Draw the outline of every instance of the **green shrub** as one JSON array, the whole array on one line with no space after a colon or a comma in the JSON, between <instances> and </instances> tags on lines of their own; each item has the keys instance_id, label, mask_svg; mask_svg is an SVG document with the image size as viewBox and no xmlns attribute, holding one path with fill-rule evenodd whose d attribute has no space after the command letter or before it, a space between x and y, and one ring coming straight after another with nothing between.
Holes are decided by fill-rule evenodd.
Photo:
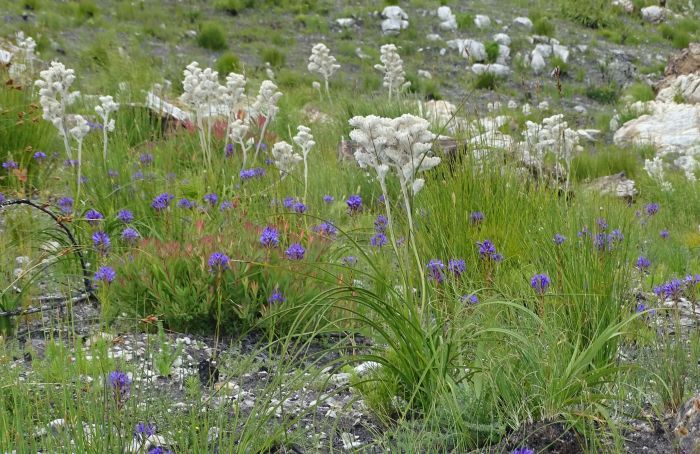
<instances>
[{"instance_id":1,"label":"green shrub","mask_svg":"<svg viewBox=\"0 0 700 454\"><path fill-rule=\"evenodd\" d=\"M286 60L286 56L282 51L277 48L270 48L263 49L261 57L264 63L268 63L274 68L280 68L285 65Z\"/></svg>"},{"instance_id":2,"label":"green shrub","mask_svg":"<svg viewBox=\"0 0 700 454\"><path fill-rule=\"evenodd\" d=\"M215 50L222 50L227 48L227 43L225 31L221 25L215 22L208 22L203 25L197 38L197 41L200 46L206 49Z\"/></svg>"},{"instance_id":3,"label":"green shrub","mask_svg":"<svg viewBox=\"0 0 700 454\"><path fill-rule=\"evenodd\" d=\"M474 16L469 14L463 13L461 14L456 14L456 21L460 30L465 30L470 28L474 26Z\"/></svg>"},{"instance_id":4,"label":"green shrub","mask_svg":"<svg viewBox=\"0 0 700 454\"><path fill-rule=\"evenodd\" d=\"M239 73L241 70L241 65L239 57L232 53L228 52L221 55L218 59L216 63L216 69L220 75L224 76L232 72Z\"/></svg>"},{"instance_id":5,"label":"green shrub","mask_svg":"<svg viewBox=\"0 0 700 454\"><path fill-rule=\"evenodd\" d=\"M99 10L97 5L93 1L89 0L82 0L78 5L77 14L80 20L87 20L92 18L96 16Z\"/></svg>"},{"instance_id":6,"label":"green shrub","mask_svg":"<svg viewBox=\"0 0 700 454\"><path fill-rule=\"evenodd\" d=\"M689 33L681 28L678 27L678 24L671 25L669 24L662 24L659 28L659 32L663 38L672 43L673 47L680 49L688 47L691 40Z\"/></svg>"},{"instance_id":7,"label":"green shrub","mask_svg":"<svg viewBox=\"0 0 700 454\"><path fill-rule=\"evenodd\" d=\"M550 37L554 36L555 31L555 27L553 23L549 19L545 17L541 17L533 21L533 32L538 35L548 36Z\"/></svg>"},{"instance_id":8,"label":"green shrub","mask_svg":"<svg viewBox=\"0 0 700 454\"><path fill-rule=\"evenodd\" d=\"M215 4L215 8L223 11L233 16L238 15L245 7L245 3L241 0L217 0Z\"/></svg>"},{"instance_id":9,"label":"green shrub","mask_svg":"<svg viewBox=\"0 0 700 454\"><path fill-rule=\"evenodd\" d=\"M498 84L499 81L497 76L494 74L489 72L485 72L478 75L475 80L474 85L475 89L483 89L494 90Z\"/></svg>"},{"instance_id":10,"label":"green shrub","mask_svg":"<svg viewBox=\"0 0 700 454\"><path fill-rule=\"evenodd\" d=\"M407 74L406 79L411 83L407 90L410 93L417 93L427 100L437 100L442 99L437 83L434 79L426 79L413 74Z\"/></svg>"},{"instance_id":11,"label":"green shrub","mask_svg":"<svg viewBox=\"0 0 700 454\"><path fill-rule=\"evenodd\" d=\"M644 102L653 100L655 98L655 94L651 86L645 83L640 82L632 84L626 89L627 95L631 96L634 101L644 101Z\"/></svg>"},{"instance_id":12,"label":"green shrub","mask_svg":"<svg viewBox=\"0 0 700 454\"><path fill-rule=\"evenodd\" d=\"M590 86L586 87L585 91L585 95L589 98L603 104L614 104L619 97L619 88L614 84L607 84L609 85L597 86Z\"/></svg>"},{"instance_id":13,"label":"green shrub","mask_svg":"<svg viewBox=\"0 0 700 454\"><path fill-rule=\"evenodd\" d=\"M683 32L679 32L673 39L672 42L673 47L677 49L683 49L688 47L690 43L691 39L687 33Z\"/></svg>"},{"instance_id":14,"label":"green shrub","mask_svg":"<svg viewBox=\"0 0 700 454\"><path fill-rule=\"evenodd\" d=\"M495 63L498 58L500 51L499 44L496 42L490 42L485 44L485 48L487 55L487 61L490 63Z\"/></svg>"},{"instance_id":15,"label":"green shrub","mask_svg":"<svg viewBox=\"0 0 700 454\"><path fill-rule=\"evenodd\" d=\"M609 25L612 11L611 4L608 0L560 0L560 9L563 16L572 21L588 28L596 29L605 27Z\"/></svg>"}]
</instances>

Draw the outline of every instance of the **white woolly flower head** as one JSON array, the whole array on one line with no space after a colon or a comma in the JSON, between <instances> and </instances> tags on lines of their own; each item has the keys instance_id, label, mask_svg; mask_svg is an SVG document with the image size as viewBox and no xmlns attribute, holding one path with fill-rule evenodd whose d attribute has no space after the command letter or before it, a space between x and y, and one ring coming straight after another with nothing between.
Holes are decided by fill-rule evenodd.
<instances>
[{"instance_id":1,"label":"white woolly flower head","mask_svg":"<svg viewBox=\"0 0 700 454\"><path fill-rule=\"evenodd\" d=\"M649 177L658 182L663 182L665 179L665 174L664 169L663 162L659 156L652 159L646 159L644 163L644 170L648 173Z\"/></svg>"},{"instance_id":2,"label":"white woolly flower head","mask_svg":"<svg viewBox=\"0 0 700 454\"><path fill-rule=\"evenodd\" d=\"M226 78L226 83L224 87L222 87L222 101L231 109L235 109L238 105L242 103L245 97L244 93L247 81L244 75L231 72Z\"/></svg>"},{"instance_id":3,"label":"white woolly flower head","mask_svg":"<svg viewBox=\"0 0 700 454\"><path fill-rule=\"evenodd\" d=\"M309 58L309 63L307 67L310 72L318 73L327 81L340 67L340 65L336 63L336 59L330 53L330 51L326 45L322 43L319 43L313 46L311 54Z\"/></svg>"},{"instance_id":4,"label":"white woolly flower head","mask_svg":"<svg viewBox=\"0 0 700 454\"><path fill-rule=\"evenodd\" d=\"M264 80L260 87L259 92L251 108L251 115L254 117L259 116L263 116L270 122L276 115L278 111L277 103L282 95L282 93L278 91L278 87L270 80Z\"/></svg>"},{"instance_id":5,"label":"white woolly flower head","mask_svg":"<svg viewBox=\"0 0 700 454\"><path fill-rule=\"evenodd\" d=\"M196 111L207 108L220 102L221 96L224 89L218 82L218 73L210 68L202 70L197 62L191 62L183 72L184 77L183 82L183 93L180 97L181 101Z\"/></svg>"},{"instance_id":6,"label":"white woolly flower head","mask_svg":"<svg viewBox=\"0 0 700 454\"><path fill-rule=\"evenodd\" d=\"M70 129L69 133L80 143L84 138L90 131L90 127L88 122L84 117L80 115L76 115L73 119L76 125Z\"/></svg>"},{"instance_id":7,"label":"white woolly flower head","mask_svg":"<svg viewBox=\"0 0 700 454\"><path fill-rule=\"evenodd\" d=\"M575 153L581 150L579 143L580 138L577 132L569 128L567 123L563 119L563 115L559 114L543 119L541 125L530 121L526 121L526 129L523 134L525 141L525 145L528 149L530 155L536 159L542 160L547 153L552 153L556 158L569 162Z\"/></svg>"},{"instance_id":8,"label":"white woolly flower head","mask_svg":"<svg viewBox=\"0 0 700 454\"><path fill-rule=\"evenodd\" d=\"M297 153L294 153L292 145L291 145L284 141L274 143L272 150L272 154L275 166L280 170L280 174L284 175L291 172L298 163L304 159Z\"/></svg>"},{"instance_id":9,"label":"white woolly flower head","mask_svg":"<svg viewBox=\"0 0 700 454\"><path fill-rule=\"evenodd\" d=\"M99 96L100 104L94 108L96 112L103 120L104 127L107 131L111 132L115 129L115 124L114 119L109 119L110 114L116 112L119 108L119 104L114 101L112 96Z\"/></svg>"},{"instance_id":10,"label":"white woolly flower head","mask_svg":"<svg viewBox=\"0 0 700 454\"><path fill-rule=\"evenodd\" d=\"M244 122L240 119L236 119L235 121L231 122L229 126L230 130L229 136L233 143L241 143L248 132L249 126Z\"/></svg>"},{"instance_id":11,"label":"white woolly flower head","mask_svg":"<svg viewBox=\"0 0 700 454\"><path fill-rule=\"evenodd\" d=\"M358 143L359 148L354 155L361 169L369 166L374 168L380 181L384 181L389 172L393 168L402 186L412 190L414 194L420 191L426 182L422 179L418 178L416 174L432 169L441 162L440 158L431 155L433 142L436 136L429 129L429 122L422 118L408 114L392 119L374 116L356 117L350 120L350 125L356 128L350 132L350 137Z\"/></svg>"},{"instance_id":12,"label":"white woolly flower head","mask_svg":"<svg viewBox=\"0 0 700 454\"><path fill-rule=\"evenodd\" d=\"M293 137L293 141L300 147L302 151L302 155L306 158L310 150L316 143L311 133L311 129L303 125L299 125L297 134Z\"/></svg>"},{"instance_id":13,"label":"white woolly flower head","mask_svg":"<svg viewBox=\"0 0 700 454\"><path fill-rule=\"evenodd\" d=\"M398 53L397 47L393 44L386 44L381 46L380 51L380 60L382 64L375 65L375 69L382 71L384 73L383 86L389 90L390 98L393 93L405 88L411 84L405 81L405 73L403 67L403 62Z\"/></svg>"},{"instance_id":14,"label":"white woolly flower head","mask_svg":"<svg viewBox=\"0 0 700 454\"><path fill-rule=\"evenodd\" d=\"M40 72L40 78L34 83L39 89L40 101L43 111L43 118L53 124L57 128L60 135L65 137L64 118L66 114L65 108L73 104L80 95L79 91L70 92L70 88L76 79L75 74L73 69L68 69L60 62L52 61L49 68Z\"/></svg>"},{"instance_id":15,"label":"white woolly flower head","mask_svg":"<svg viewBox=\"0 0 700 454\"><path fill-rule=\"evenodd\" d=\"M35 50L36 44L35 40L31 37L25 35L23 31L18 31L15 36L16 36L16 45L24 55L25 58L30 58L33 54Z\"/></svg>"}]
</instances>

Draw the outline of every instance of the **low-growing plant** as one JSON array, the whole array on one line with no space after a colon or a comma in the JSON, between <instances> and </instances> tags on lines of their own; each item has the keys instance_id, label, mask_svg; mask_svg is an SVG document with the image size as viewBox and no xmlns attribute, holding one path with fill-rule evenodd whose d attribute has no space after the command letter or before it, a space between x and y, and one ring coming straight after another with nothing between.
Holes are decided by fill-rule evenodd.
<instances>
[{"instance_id":1,"label":"low-growing plant","mask_svg":"<svg viewBox=\"0 0 700 454\"><path fill-rule=\"evenodd\" d=\"M644 102L649 101L655 99L655 94L653 88L649 85L643 82L640 82L629 85L626 90L626 95L630 96L634 101L640 101Z\"/></svg>"},{"instance_id":2,"label":"low-growing plant","mask_svg":"<svg viewBox=\"0 0 700 454\"><path fill-rule=\"evenodd\" d=\"M555 25L545 16L533 20L533 32L538 35L553 37L555 33Z\"/></svg>"},{"instance_id":3,"label":"low-growing plant","mask_svg":"<svg viewBox=\"0 0 700 454\"><path fill-rule=\"evenodd\" d=\"M217 60L216 65L216 69L219 74L223 76L228 74L232 72L237 73L241 73L242 67L239 57L235 54L230 52L226 52L220 56Z\"/></svg>"},{"instance_id":4,"label":"low-growing plant","mask_svg":"<svg viewBox=\"0 0 700 454\"><path fill-rule=\"evenodd\" d=\"M500 48L498 42L488 42L485 46L487 57L487 61L490 63L495 63L498 58L500 52Z\"/></svg>"},{"instance_id":5,"label":"low-growing plant","mask_svg":"<svg viewBox=\"0 0 700 454\"><path fill-rule=\"evenodd\" d=\"M614 104L618 99L620 94L619 87L613 83L609 83L611 84L598 86L591 85L585 88L585 95L589 98L600 103L605 104Z\"/></svg>"},{"instance_id":6,"label":"low-growing plant","mask_svg":"<svg viewBox=\"0 0 700 454\"><path fill-rule=\"evenodd\" d=\"M228 48L226 34L222 26L216 22L205 22L202 26L197 36L197 42L202 48L213 50L222 50Z\"/></svg>"},{"instance_id":7,"label":"low-growing plant","mask_svg":"<svg viewBox=\"0 0 700 454\"><path fill-rule=\"evenodd\" d=\"M498 76L488 71L477 75L474 81L474 87L477 89L482 89L495 90L499 82Z\"/></svg>"},{"instance_id":8,"label":"low-growing plant","mask_svg":"<svg viewBox=\"0 0 700 454\"><path fill-rule=\"evenodd\" d=\"M277 69L281 68L285 65L286 61L286 55L283 51L278 48L274 47L267 47L262 50L261 55L261 60L266 63L269 63L272 67Z\"/></svg>"}]
</instances>

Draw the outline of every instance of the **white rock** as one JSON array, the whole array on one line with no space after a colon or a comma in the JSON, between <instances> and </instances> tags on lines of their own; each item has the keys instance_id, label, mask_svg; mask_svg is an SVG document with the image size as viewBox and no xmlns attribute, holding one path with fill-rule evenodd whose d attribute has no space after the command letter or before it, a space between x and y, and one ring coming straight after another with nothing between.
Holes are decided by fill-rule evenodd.
<instances>
[{"instance_id":1,"label":"white rock","mask_svg":"<svg viewBox=\"0 0 700 454\"><path fill-rule=\"evenodd\" d=\"M535 73L539 73L546 67L546 63L543 57L540 53L535 50L532 53L531 58L530 65Z\"/></svg>"},{"instance_id":2,"label":"white rock","mask_svg":"<svg viewBox=\"0 0 700 454\"><path fill-rule=\"evenodd\" d=\"M8 65L10 62L12 58L12 53L6 50L2 49L0 49L0 64L4 65Z\"/></svg>"},{"instance_id":3,"label":"white rock","mask_svg":"<svg viewBox=\"0 0 700 454\"><path fill-rule=\"evenodd\" d=\"M584 106L580 105L576 105L573 110L580 114L585 114L587 113L587 109Z\"/></svg>"},{"instance_id":4,"label":"white rock","mask_svg":"<svg viewBox=\"0 0 700 454\"><path fill-rule=\"evenodd\" d=\"M541 110L545 110L549 109L549 105L547 101L543 101L538 104L538 109Z\"/></svg>"},{"instance_id":5,"label":"white rock","mask_svg":"<svg viewBox=\"0 0 700 454\"><path fill-rule=\"evenodd\" d=\"M383 20L381 25L383 34L396 34L408 27L409 23L408 20L408 16L403 9L398 6L393 5L385 7L382 13Z\"/></svg>"},{"instance_id":6,"label":"white rock","mask_svg":"<svg viewBox=\"0 0 700 454\"><path fill-rule=\"evenodd\" d=\"M600 130L594 129L580 129L576 131L580 138L587 140L591 142L596 142L598 139L599 134L600 136Z\"/></svg>"},{"instance_id":7,"label":"white rock","mask_svg":"<svg viewBox=\"0 0 700 454\"><path fill-rule=\"evenodd\" d=\"M355 24L355 19L351 18L338 18L340 19L336 19L336 23L340 26L344 28L348 28L354 26Z\"/></svg>"},{"instance_id":8,"label":"white rock","mask_svg":"<svg viewBox=\"0 0 700 454\"><path fill-rule=\"evenodd\" d=\"M428 34L426 37L427 40L433 42L438 41L442 39L440 35L436 34Z\"/></svg>"},{"instance_id":9,"label":"white rock","mask_svg":"<svg viewBox=\"0 0 700 454\"><path fill-rule=\"evenodd\" d=\"M500 64L505 65L509 62L510 56L510 49L509 47L505 45L499 44L499 53L497 58L496 63Z\"/></svg>"},{"instance_id":10,"label":"white rock","mask_svg":"<svg viewBox=\"0 0 700 454\"><path fill-rule=\"evenodd\" d=\"M487 56L486 50L484 44L478 41L469 39L465 41L466 57L474 61L481 62L486 60Z\"/></svg>"},{"instance_id":11,"label":"white rock","mask_svg":"<svg viewBox=\"0 0 700 454\"><path fill-rule=\"evenodd\" d=\"M503 33L498 33L493 36L493 40L499 44L506 46L510 46L511 42L511 39L507 34Z\"/></svg>"},{"instance_id":12,"label":"white rock","mask_svg":"<svg viewBox=\"0 0 700 454\"><path fill-rule=\"evenodd\" d=\"M418 70L417 73L419 77L426 79L432 79L432 76L430 72L425 70Z\"/></svg>"},{"instance_id":13,"label":"white rock","mask_svg":"<svg viewBox=\"0 0 700 454\"><path fill-rule=\"evenodd\" d=\"M533 53L538 52L541 56L545 58L549 58L552 54L553 53L553 49L552 45L546 44L541 43L536 45L534 50Z\"/></svg>"},{"instance_id":14,"label":"white rock","mask_svg":"<svg viewBox=\"0 0 700 454\"><path fill-rule=\"evenodd\" d=\"M651 23L656 24L663 22L667 17L669 11L665 8L658 6L649 6L641 9L642 18L646 21Z\"/></svg>"},{"instance_id":15,"label":"white rock","mask_svg":"<svg viewBox=\"0 0 700 454\"><path fill-rule=\"evenodd\" d=\"M619 146L635 144L653 144L657 150L657 156L662 156L669 153L677 152L681 153L700 152L700 104L679 104L652 101L644 104L650 113L629 121L620 127L613 136L614 143Z\"/></svg>"},{"instance_id":16,"label":"white rock","mask_svg":"<svg viewBox=\"0 0 700 454\"><path fill-rule=\"evenodd\" d=\"M510 73L509 67L498 63L492 64L476 64L472 65L471 70L476 74L490 73L495 75L499 77L507 77Z\"/></svg>"},{"instance_id":17,"label":"white rock","mask_svg":"<svg viewBox=\"0 0 700 454\"><path fill-rule=\"evenodd\" d=\"M678 76L671 84L659 91L656 98L656 101L672 103L677 96L680 96L684 102L692 104L700 103L700 74L692 73Z\"/></svg>"},{"instance_id":18,"label":"white rock","mask_svg":"<svg viewBox=\"0 0 700 454\"><path fill-rule=\"evenodd\" d=\"M516 109L518 106L517 102L513 101L515 100L510 100L507 105L508 108L511 109Z\"/></svg>"},{"instance_id":19,"label":"white rock","mask_svg":"<svg viewBox=\"0 0 700 454\"><path fill-rule=\"evenodd\" d=\"M532 21L529 18L525 17L517 17L513 20L513 24L529 29L532 29L533 25Z\"/></svg>"},{"instance_id":20,"label":"white rock","mask_svg":"<svg viewBox=\"0 0 700 454\"><path fill-rule=\"evenodd\" d=\"M569 57L569 53L570 53L567 47L558 44L554 44L552 47L553 53L555 56L559 58L565 63L567 62Z\"/></svg>"},{"instance_id":21,"label":"white rock","mask_svg":"<svg viewBox=\"0 0 700 454\"><path fill-rule=\"evenodd\" d=\"M613 6L618 6L622 8L625 12L629 14L633 12L634 10L634 3L630 0L614 0L612 3Z\"/></svg>"},{"instance_id":22,"label":"white rock","mask_svg":"<svg viewBox=\"0 0 700 454\"><path fill-rule=\"evenodd\" d=\"M456 19L449 6L440 6L437 11L438 18L440 19L440 28L444 30L453 31L457 30L458 26Z\"/></svg>"},{"instance_id":23,"label":"white rock","mask_svg":"<svg viewBox=\"0 0 700 454\"><path fill-rule=\"evenodd\" d=\"M475 16L474 20L474 24L480 29L488 27L491 25L491 21L489 17L485 15L481 15L479 14Z\"/></svg>"}]
</instances>

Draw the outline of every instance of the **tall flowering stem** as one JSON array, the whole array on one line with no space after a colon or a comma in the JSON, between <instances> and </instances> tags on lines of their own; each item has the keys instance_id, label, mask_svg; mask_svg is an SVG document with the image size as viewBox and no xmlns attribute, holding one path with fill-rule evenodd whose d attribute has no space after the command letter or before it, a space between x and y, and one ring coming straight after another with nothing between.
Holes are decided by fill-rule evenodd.
<instances>
[{"instance_id":1,"label":"tall flowering stem","mask_svg":"<svg viewBox=\"0 0 700 454\"><path fill-rule=\"evenodd\" d=\"M308 165L307 158L311 148L316 144L309 128L300 124L298 127L298 133L293 138L294 142L301 148L304 166L304 193L303 200L306 204L308 187Z\"/></svg>"},{"instance_id":2,"label":"tall flowering stem","mask_svg":"<svg viewBox=\"0 0 700 454\"><path fill-rule=\"evenodd\" d=\"M115 128L115 120L109 118L110 114L116 112L119 108L119 104L114 102L112 96L99 96L100 105L96 106L95 109L96 113L101 117L103 126L102 130L103 132L103 161L106 166L107 160L108 138L108 132L113 132Z\"/></svg>"},{"instance_id":3,"label":"tall flowering stem","mask_svg":"<svg viewBox=\"0 0 700 454\"><path fill-rule=\"evenodd\" d=\"M340 67L340 65L336 63L336 58L330 55L330 51L324 43L319 43L313 46L311 55L309 58L309 63L307 67L309 71L318 73L324 78L325 92L330 102L331 101L329 87L329 79Z\"/></svg>"},{"instance_id":4,"label":"tall flowering stem","mask_svg":"<svg viewBox=\"0 0 700 454\"><path fill-rule=\"evenodd\" d=\"M375 69L384 72L383 86L389 90L389 101L394 93L410 86L410 82L406 82L405 77L405 72L403 68L403 62L398 53L397 47L393 44L386 44L381 46L380 51L380 60L382 64L375 65Z\"/></svg>"},{"instance_id":5,"label":"tall flowering stem","mask_svg":"<svg viewBox=\"0 0 700 454\"><path fill-rule=\"evenodd\" d=\"M270 80L265 80L262 83L255 101L250 109L251 115L251 119L254 121L261 117L264 119L256 149L253 161L256 162L267 127L277 114L279 110L277 103L282 95L282 93L278 91L278 87Z\"/></svg>"},{"instance_id":6,"label":"tall flowering stem","mask_svg":"<svg viewBox=\"0 0 700 454\"><path fill-rule=\"evenodd\" d=\"M89 133L90 129L88 122L80 115L76 115L75 118L76 126L70 129L70 133L76 140L78 144L77 155L77 187L75 200L79 202L81 189L82 177L81 171L82 169L82 147L85 136Z\"/></svg>"},{"instance_id":7,"label":"tall flowering stem","mask_svg":"<svg viewBox=\"0 0 700 454\"><path fill-rule=\"evenodd\" d=\"M399 181L408 220L409 238L421 279L421 311L425 314L426 298L426 281L425 274L416 245L411 200L423 187L426 181L417 177L419 173L432 169L441 162L440 158L431 155L432 144L436 136L428 130L429 122L422 118L407 114L400 117L391 119L374 116L355 117L350 120L350 125L357 128L350 132L350 137L360 144L360 149L355 152L355 158L361 168L374 167L383 192L390 229L393 230L386 186L386 179L392 169ZM392 234L392 242L395 247L395 242Z\"/></svg>"}]
</instances>

